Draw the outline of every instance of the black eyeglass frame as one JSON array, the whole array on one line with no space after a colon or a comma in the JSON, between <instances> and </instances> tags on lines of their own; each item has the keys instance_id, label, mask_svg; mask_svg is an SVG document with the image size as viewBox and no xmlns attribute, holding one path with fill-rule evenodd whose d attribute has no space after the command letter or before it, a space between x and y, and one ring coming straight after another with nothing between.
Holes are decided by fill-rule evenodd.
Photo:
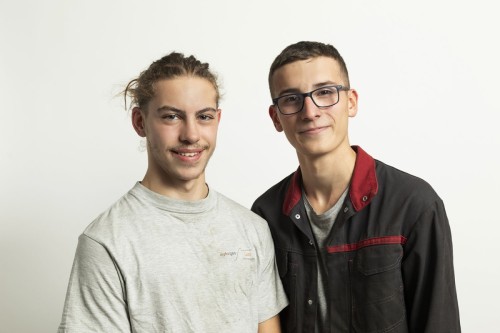
<instances>
[{"instance_id":1,"label":"black eyeglass frame","mask_svg":"<svg viewBox=\"0 0 500 333\"><path fill-rule=\"evenodd\" d=\"M286 115L292 115L300 112L303 110L306 97L310 97L314 104L319 108L323 108L330 107L336 104L340 101L340 96L339 91L349 91L350 87L345 86L341 85L329 85L318 88L306 93L292 93L283 95L276 98L272 99L273 103L278 109L281 114ZM336 88L338 96L338 101L330 105L319 106L316 102L312 96L313 93L319 90L327 88ZM291 113L283 113L279 107L278 102L281 99L290 96L299 96L303 97L302 100L302 104L298 111Z\"/></svg>"}]
</instances>

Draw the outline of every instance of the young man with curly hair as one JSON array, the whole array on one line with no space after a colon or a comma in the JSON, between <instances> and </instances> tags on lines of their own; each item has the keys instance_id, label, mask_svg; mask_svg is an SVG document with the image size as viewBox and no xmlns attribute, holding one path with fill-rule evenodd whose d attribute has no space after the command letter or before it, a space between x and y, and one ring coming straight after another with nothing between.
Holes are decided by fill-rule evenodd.
<instances>
[{"instance_id":1,"label":"young man with curly hair","mask_svg":"<svg viewBox=\"0 0 500 333\"><path fill-rule=\"evenodd\" d=\"M217 79L206 63L202 63L193 56L186 57L179 53L172 53L155 62L127 85L124 93L133 99L132 124L138 135L147 141L148 167L143 179L87 227L79 239L59 332L125 332L218 333L223 332L280 333L278 313L288 304L277 272L273 244L267 223L260 217L209 187L205 181L205 168L215 148L218 127L221 115Z\"/></svg>"}]
</instances>

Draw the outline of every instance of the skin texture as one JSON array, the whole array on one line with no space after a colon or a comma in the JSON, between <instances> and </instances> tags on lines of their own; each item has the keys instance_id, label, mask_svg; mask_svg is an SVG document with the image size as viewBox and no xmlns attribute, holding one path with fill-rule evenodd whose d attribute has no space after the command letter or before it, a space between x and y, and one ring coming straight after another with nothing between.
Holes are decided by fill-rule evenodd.
<instances>
[{"instance_id":1,"label":"skin texture","mask_svg":"<svg viewBox=\"0 0 500 333\"><path fill-rule=\"evenodd\" d=\"M304 102L304 107L301 112L291 115L282 115L274 105L269 106L269 114L278 132L284 132L291 145L295 148L302 172L305 191L310 202L316 213L320 214L333 206L347 187L354 167L355 159L355 153L350 146L348 136L348 118L356 116L358 96L356 90L352 89L348 91L340 91L340 102L330 107L318 108L308 96ZM344 77L336 60L328 57L321 56L291 63L280 68L274 73L271 83L273 98L288 93L296 92L305 93L323 86L335 84L346 85Z\"/></svg>"},{"instance_id":2,"label":"skin texture","mask_svg":"<svg viewBox=\"0 0 500 333\"><path fill-rule=\"evenodd\" d=\"M208 162L215 149L217 133L221 112L217 107L215 89L209 81L203 78L188 76L183 76L172 79L162 80L155 83L155 95L147 105L147 110L142 110L137 107L132 110L132 124L138 135L146 138L148 155L148 169L141 183L154 192L174 198L185 200L198 200L207 196L208 189L205 183L205 169Z\"/></svg>"},{"instance_id":3,"label":"skin texture","mask_svg":"<svg viewBox=\"0 0 500 333\"><path fill-rule=\"evenodd\" d=\"M279 333L281 332L279 316L277 315L261 323L259 323L258 328L258 333Z\"/></svg>"}]
</instances>

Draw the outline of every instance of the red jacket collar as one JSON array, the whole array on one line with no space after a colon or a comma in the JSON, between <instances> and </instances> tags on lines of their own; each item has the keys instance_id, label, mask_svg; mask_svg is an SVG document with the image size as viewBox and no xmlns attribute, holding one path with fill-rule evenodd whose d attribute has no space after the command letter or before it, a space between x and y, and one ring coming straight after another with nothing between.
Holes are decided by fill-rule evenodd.
<instances>
[{"instance_id":1,"label":"red jacket collar","mask_svg":"<svg viewBox=\"0 0 500 333\"><path fill-rule=\"evenodd\" d=\"M378 190L378 185L375 168L375 162L373 158L358 146L351 146L356 153L356 160L349 188L349 195L352 205L357 212L369 204L372 199L376 194ZM282 209L285 215L289 215L293 207L298 203L301 198L302 192L302 178L300 166L292 176L291 181L286 194Z\"/></svg>"}]
</instances>

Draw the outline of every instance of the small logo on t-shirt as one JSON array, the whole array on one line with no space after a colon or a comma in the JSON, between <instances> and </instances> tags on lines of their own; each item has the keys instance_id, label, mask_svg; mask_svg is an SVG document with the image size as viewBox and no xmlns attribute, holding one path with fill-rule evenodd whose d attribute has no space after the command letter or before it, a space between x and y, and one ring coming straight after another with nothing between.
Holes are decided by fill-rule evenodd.
<instances>
[{"instance_id":1,"label":"small logo on t-shirt","mask_svg":"<svg viewBox=\"0 0 500 333\"><path fill-rule=\"evenodd\" d=\"M255 259L254 251L251 249L239 249L236 251L220 251L219 253L220 257L222 257L233 258L234 260L241 259L248 259L252 260Z\"/></svg>"},{"instance_id":2,"label":"small logo on t-shirt","mask_svg":"<svg viewBox=\"0 0 500 333\"><path fill-rule=\"evenodd\" d=\"M241 256L243 260L244 259L254 259L255 257L253 251L251 249L247 250L244 250L240 249L239 252L239 256Z\"/></svg>"},{"instance_id":3,"label":"small logo on t-shirt","mask_svg":"<svg viewBox=\"0 0 500 333\"><path fill-rule=\"evenodd\" d=\"M222 257L226 257L230 256L228 257L236 256L237 254L237 252L233 251L222 251L224 252L220 252L220 256Z\"/></svg>"}]
</instances>

